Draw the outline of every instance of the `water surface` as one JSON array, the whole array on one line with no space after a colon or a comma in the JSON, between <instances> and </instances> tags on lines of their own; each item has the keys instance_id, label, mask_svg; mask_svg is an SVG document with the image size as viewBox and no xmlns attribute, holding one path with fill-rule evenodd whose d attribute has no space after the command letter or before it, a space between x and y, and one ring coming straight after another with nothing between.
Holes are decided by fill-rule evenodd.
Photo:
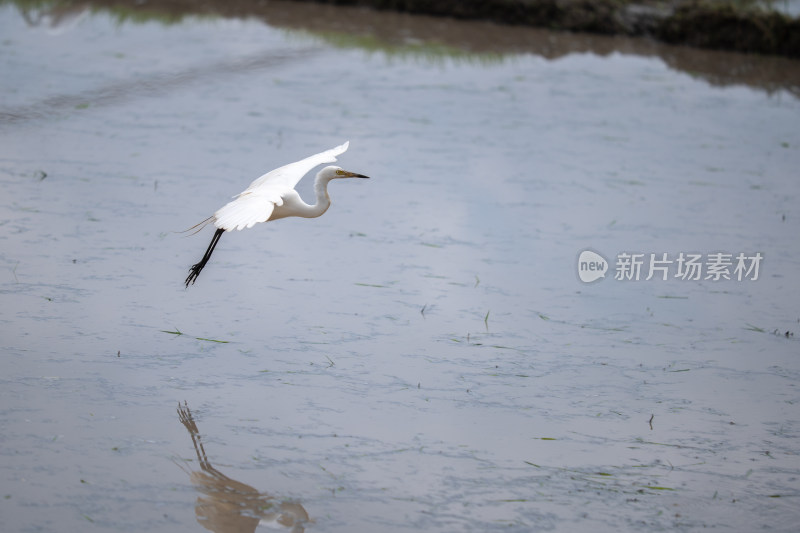
<instances>
[{"instance_id":1,"label":"water surface","mask_svg":"<svg viewBox=\"0 0 800 533\"><path fill-rule=\"evenodd\" d=\"M798 323L800 116L797 62L667 47L652 43L273 2L269 17L130 19L99 9L57 14L4 5L0 10L0 268L2 364L0 415L0 522L4 531L74 530L195 531L232 523L229 494L247 495L245 517L308 531L608 531L793 529L798 520ZM191 237L175 234L208 216L265 171L349 140L339 164L373 179L331 184L332 207L320 220L287 219L224 236L196 285L184 290L183 279L209 243L210 229ZM614 259L620 253L763 254L758 280L614 280ZM613 263L605 279L587 285L577 278L577 255L589 247ZM314 197L308 177L298 188L307 201Z\"/></svg>"}]
</instances>

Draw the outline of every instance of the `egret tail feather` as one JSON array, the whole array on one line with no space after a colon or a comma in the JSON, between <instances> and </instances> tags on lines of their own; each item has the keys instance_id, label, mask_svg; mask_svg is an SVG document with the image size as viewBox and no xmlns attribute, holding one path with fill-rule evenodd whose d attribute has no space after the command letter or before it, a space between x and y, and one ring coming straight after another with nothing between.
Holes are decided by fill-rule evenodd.
<instances>
[{"instance_id":1,"label":"egret tail feather","mask_svg":"<svg viewBox=\"0 0 800 533\"><path fill-rule=\"evenodd\" d=\"M201 261L197 263L190 268L190 272L185 281L185 285L188 289L189 285L194 283L202 270L210 258L221 236L225 230L219 227L216 231Z\"/></svg>"},{"instance_id":2,"label":"egret tail feather","mask_svg":"<svg viewBox=\"0 0 800 533\"><path fill-rule=\"evenodd\" d=\"M213 214L212 216L187 229L182 231L174 232L175 233L186 233L197 228L197 230L189 235L194 235L203 229L207 225L214 220Z\"/></svg>"}]
</instances>

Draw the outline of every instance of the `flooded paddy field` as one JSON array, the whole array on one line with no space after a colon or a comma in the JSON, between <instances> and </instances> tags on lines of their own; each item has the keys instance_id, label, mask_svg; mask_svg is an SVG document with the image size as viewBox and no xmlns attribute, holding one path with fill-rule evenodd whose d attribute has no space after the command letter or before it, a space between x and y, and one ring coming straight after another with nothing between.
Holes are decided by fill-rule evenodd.
<instances>
[{"instance_id":1,"label":"flooded paddy field","mask_svg":"<svg viewBox=\"0 0 800 533\"><path fill-rule=\"evenodd\" d=\"M794 530L800 518L800 344L800 179L800 63L783 59L691 50L620 38L606 38L271 1L270 17L134 16L85 6L68 12L0 5L0 526L1 531L253 531L259 525L295 531L603 531ZM225 235L195 286L182 283L209 243L211 229L192 236L177 233L205 219L265 171L350 140L338 164L373 178L331 183L332 208L319 219L285 219ZM307 202L313 200L311 175L297 186Z\"/></svg>"}]
</instances>

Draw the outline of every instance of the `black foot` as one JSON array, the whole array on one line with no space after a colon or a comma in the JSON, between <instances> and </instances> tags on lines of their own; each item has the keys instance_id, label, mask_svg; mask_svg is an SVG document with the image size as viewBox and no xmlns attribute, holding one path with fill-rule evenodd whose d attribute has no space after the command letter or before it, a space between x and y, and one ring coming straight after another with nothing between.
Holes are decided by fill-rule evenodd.
<instances>
[{"instance_id":1,"label":"black foot","mask_svg":"<svg viewBox=\"0 0 800 533\"><path fill-rule=\"evenodd\" d=\"M194 284L202 269L206 265L199 263L197 263L190 268L190 272L188 276L185 281L186 289L190 284Z\"/></svg>"},{"instance_id":2,"label":"black foot","mask_svg":"<svg viewBox=\"0 0 800 533\"><path fill-rule=\"evenodd\" d=\"M185 281L186 289L191 284L193 284L210 258L221 236L226 231L218 227L201 261L191 267L190 272Z\"/></svg>"}]
</instances>

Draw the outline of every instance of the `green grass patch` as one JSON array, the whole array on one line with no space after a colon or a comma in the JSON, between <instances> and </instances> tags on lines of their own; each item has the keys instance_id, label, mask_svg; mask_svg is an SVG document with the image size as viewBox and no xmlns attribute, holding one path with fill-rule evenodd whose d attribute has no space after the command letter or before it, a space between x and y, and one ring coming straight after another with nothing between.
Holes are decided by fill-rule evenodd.
<instances>
[{"instance_id":1,"label":"green grass patch","mask_svg":"<svg viewBox=\"0 0 800 533\"><path fill-rule=\"evenodd\" d=\"M229 343L230 341L209 338L199 337L195 337L190 335L186 335L200 341L219 343ZM176 327L174 331L168 330L159 330L162 332L173 335L178 336L182 336L187 334L182 332Z\"/></svg>"}]
</instances>

